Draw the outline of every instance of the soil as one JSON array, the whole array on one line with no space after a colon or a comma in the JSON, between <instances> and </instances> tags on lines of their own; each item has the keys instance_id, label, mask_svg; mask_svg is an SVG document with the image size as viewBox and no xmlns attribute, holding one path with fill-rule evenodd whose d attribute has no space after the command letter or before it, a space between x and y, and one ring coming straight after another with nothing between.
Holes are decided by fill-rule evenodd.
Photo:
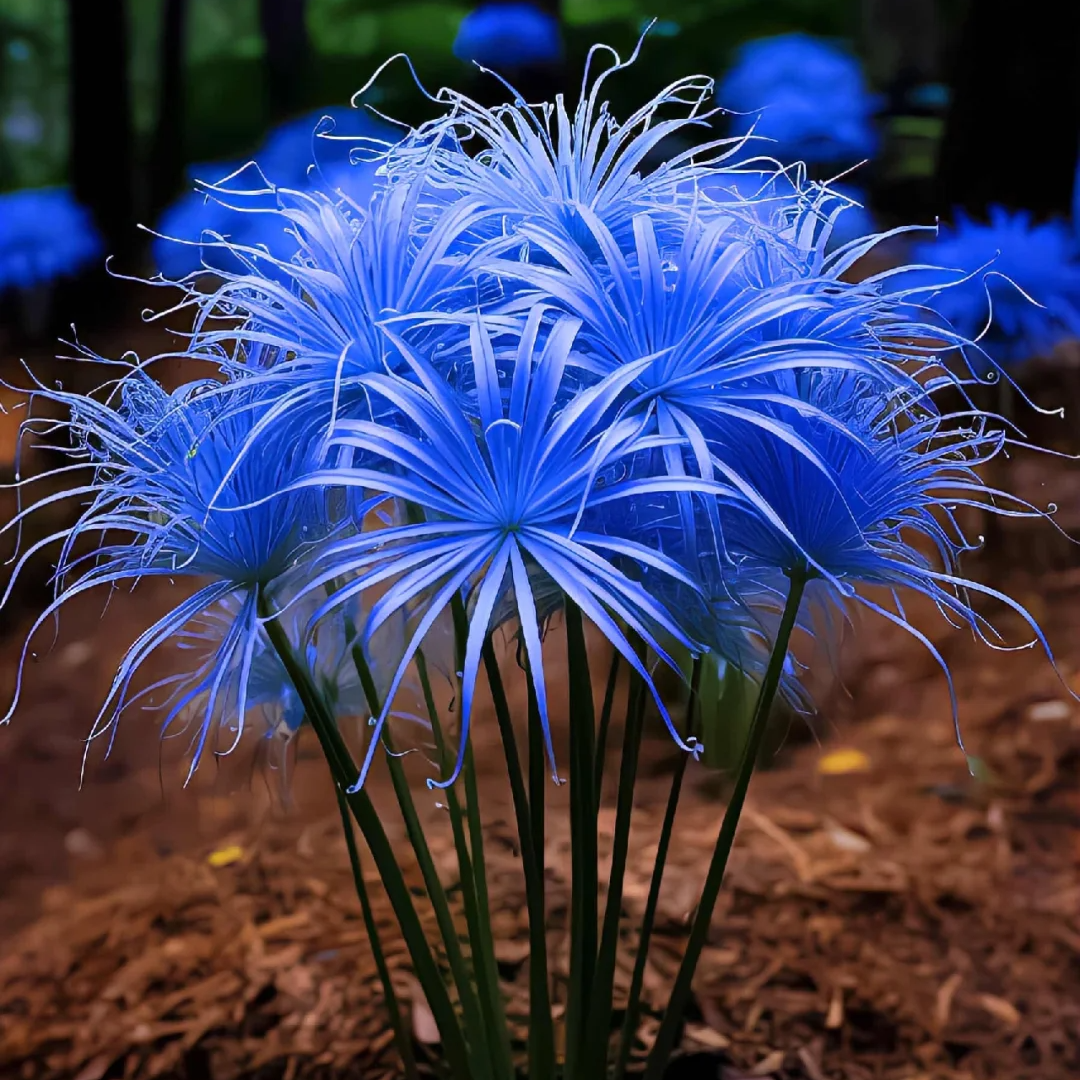
<instances>
[{"instance_id":1,"label":"soil","mask_svg":"<svg viewBox=\"0 0 1080 1080\"><path fill-rule=\"evenodd\" d=\"M1057 652L1057 673L1038 649L997 652L921 610L917 615L952 669L968 753L979 761L973 777L956 743L946 681L923 647L893 628L862 619L848 636L842 683L825 690L811 730L800 722L754 782L683 1033L680 1078L819 1080L1058 1080L1080 1071L1080 704L1080 567L1075 546L1044 524L1018 521L991 532L998 560L979 559L970 571L1017 597L1038 618ZM94 744L80 788L84 741L123 644L154 609L171 602L166 587L72 607L29 669L19 710L0 736L0 1076L23 1080L396 1078L399 1073L327 777L313 740L300 739L283 770L267 741L252 738L228 757L211 759L185 788L183 743L161 743L152 714L125 716L109 757ZM638 1049L648 1047L674 971L720 821L725 775L691 764L645 986L648 1007ZM522 882L492 717L482 713L475 722L500 963L512 1016L523 1026L528 960ZM646 892L673 755L657 732L646 745L626 889L621 988ZM549 953L564 964L569 857L566 790L552 788L548 805ZM1035 500L1080 514L1074 465L1037 457L1010 464L1007 476ZM389 961L420 1049L429 1046L431 1019L391 928L393 913L372 878L379 921L391 937ZM441 873L453 881L450 832L444 813L422 785L424 761L409 759ZM9 693L28 615L7 627L0 680ZM393 840L404 836L383 776L371 784ZM993 619L1008 641L1026 640L1021 620L996 608ZM550 672L552 699L561 697L558 655ZM611 829L613 793L608 792L600 830Z\"/></svg>"}]
</instances>

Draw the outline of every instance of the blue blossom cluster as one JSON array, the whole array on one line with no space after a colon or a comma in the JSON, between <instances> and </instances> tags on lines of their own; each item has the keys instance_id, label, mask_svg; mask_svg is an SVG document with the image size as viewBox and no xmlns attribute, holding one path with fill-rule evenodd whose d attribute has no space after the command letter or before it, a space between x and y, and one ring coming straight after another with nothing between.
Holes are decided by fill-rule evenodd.
<instances>
[{"instance_id":1,"label":"blue blossom cluster","mask_svg":"<svg viewBox=\"0 0 1080 1080\"><path fill-rule=\"evenodd\" d=\"M718 102L733 113L732 124L735 134L752 134L773 143L760 142L761 151L789 160L826 165L851 165L873 155L878 143L872 120L879 106L878 98L868 90L858 60L833 43L800 32L753 40L742 46L718 90Z\"/></svg>"},{"instance_id":2,"label":"blue blossom cluster","mask_svg":"<svg viewBox=\"0 0 1080 1080\"><path fill-rule=\"evenodd\" d=\"M1048 355L1061 340L1080 338L1080 244L1066 222L1053 220L1036 223L1028 212L993 206L985 223L958 211L952 225L942 225L936 238L915 246L914 261L950 269L951 273L932 272L944 285L933 306L960 334L979 341L1005 363Z\"/></svg>"},{"instance_id":3,"label":"blue blossom cluster","mask_svg":"<svg viewBox=\"0 0 1080 1080\"><path fill-rule=\"evenodd\" d=\"M73 197L67 188L23 189L0 194L0 293L12 288L29 288L50 284L59 278L77 273L103 254L102 240L89 214Z\"/></svg>"},{"instance_id":4,"label":"blue blossom cluster","mask_svg":"<svg viewBox=\"0 0 1080 1080\"><path fill-rule=\"evenodd\" d=\"M994 591L960 576L957 560L968 547L957 514L968 504L1016 514L1038 512L983 486L976 468L1002 448L1004 434L971 407L952 414L938 404L965 394L965 344L893 272L853 282L849 270L881 237L829 244L851 201L793 171L748 190L740 143L708 141L712 81L683 78L621 122L606 107L605 81L628 65L597 47L576 106L510 104L489 110L457 91L440 91L441 115L378 151L366 140L356 168L375 168L370 197L306 186L276 189L269 214L296 242L289 254L220 239L232 259L212 285L186 289L195 324L184 356L200 376L168 393L137 363L92 398L41 386L34 393L66 407L70 466L87 506L77 525L57 536L56 598L41 620L84 591L152 578L194 579L186 597L130 646L95 728L106 733L131 702L166 693L168 723L190 723L195 763L206 745L235 742L248 712L271 699L298 723L267 650L266 619L279 618L343 712L363 710L344 658L351 653L382 673L359 783L363 781L417 652L445 650L451 611L459 617L460 753L465 751L483 645L500 626L518 635L545 730L549 713L542 642L547 625L572 602L653 690L653 660L675 666L674 649L713 653L753 676L763 671L790 579L810 582L811 609L859 602L910 630L898 591L926 595L951 619L990 636L969 597ZM186 672L133 694L135 672L158 647L177 639L194 652ZM699 131L705 138L653 168L644 163L671 134L684 144ZM689 752L700 748L677 730L656 698L675 740Z\"/></svg>"},{"instance_id":5,"label":"blue blossom cluster","mask_svg":"<svg viewBox=\"0 0 1080 1080\"><path fill-rule=\"evenodd\" d=\"M481 4L462 20L453 46L454 56L495 71L510 72L526 67L555 64L563 58L563 44L559 18L525 0L498 0Z\"/></svg>"}]
</instances>

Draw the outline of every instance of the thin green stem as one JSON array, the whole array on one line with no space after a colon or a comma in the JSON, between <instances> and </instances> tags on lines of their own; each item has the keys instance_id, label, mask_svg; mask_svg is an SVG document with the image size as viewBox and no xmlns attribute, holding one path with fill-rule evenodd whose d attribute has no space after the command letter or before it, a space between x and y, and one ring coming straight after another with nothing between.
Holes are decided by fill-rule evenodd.
<instances>
[{"instance_id":1,"label":"thin green stem","mask_svg":"<svg viewBox=\"0 0 1080 1080\"><path fill-rule=\"evenodd\" d=\"M570 752L571 914L569 986L568 990L565 1076L570 1080L595 1080L579 1070L585 1038L585 1018L592 998L597 957L598 913L597 803L594 790L595 722L590 674L581 611L568 597L565 606L568 657Z\"/></svg>"},{"instance_id":2,"label":"thin green stem","mask_svg":"<svg viewBox=\"0 0 1080 1080\"><path fill-rule=\"evenodd\" d=\"M455 785L445 791L459 867L463 901L473 958L482 965L485 976L481 986L487 1000L482 999L482 1006L495 1036L503 1041L503 1064L513 1061L495 953L486 888L480 901L477 872L465 833L465 819ZM453 759L446 741L432 690L425 657L419 650L416 657L417 669L441 767L445 770L451 767ZM471 753L467 761L467 778L472 771ZM481 857L479 865L483 867L483 846L477 846Z\"/></svg>"},{"instance_id":3,"label":"thin green stem","mask_svg":"<svg viewBox=\"0 0 1080 1080\"><path fill-rule=\"evenodd\" d=\"M542 879L538 873L538 860L530 810L516 737L496 655L490 637L484 645L483 656L503 745L519 837L525 882L530 941L530 1000L529 1075L534 1080L546 1080L555 1075L555 1052L547 969L545 911Z\"/></svg>"},{"instance_id":4,"label":"thin green stem","mask_svg":"<svg viewBox=\"0 0 1080 1080\"><path fill-rule=\"evenodd\" d=\"M502 994L490 920L491 908L489 897L482 823L478 792L477 775L473 750L470 745L466 750L463 766L463 777L466 795L465 805L473 856L472 874L477 900L477 911L482 914L486 931L480 938L477 949L485 971L488 985L485 1004L494 1039L499 1041L500 1068L506 1068L508 1077L514 1077L510 1036Z\"/></svg>"},{"instance_id":5,"label":"thin green stem","mask_svg":"<svg viewBox=\"0 0 1080 1080\"><path fill-rule=\"evenodd\" d=\"M346 841L354 884L359 899L373 957L383 989L386 1006L405 1073L406 1080L420 1080L410 1037L405 1026L386 960L363 874L351 816L347 802L341 788L336 788L336 795Z\"/></svg>"},{"instance_id":6,"label":"thin green stem","mask_svg":"<svg viewBox=\"0 0 1080 1080\"><path fill-rule=\"evenodd\" d=\"M781 679L785 659L807 579L805 572L790 574L790 588L780 624L761 686L737 773L735 785L726 809L684 954L656 1040L649 1055L643 1080L660 1080L674 1046L691 990L692 979L706 940L715 904L719 894L751 778L766 729L770 710Z\"/></svg>"},{"instance_id":7,"label":"thin green stem","mask_svg":"<svg viewBox=\"0 0 1080 1080\"><path fill-rule=\"evenodd\" d=\"M260 615L269 639L295 688L329 765L336 786L343 796L368 845L399 923L417 978L423 989L442 1039L445 1057L452 1073L463 1080L473 1075L470 1057L454 1008L426 937L407 884L397 863L395 851L386 834L378 814L366 792L348 790L358 770L330 712L323 701L305 665L298 660L286 633L276 618L272 617L260 599Z\"/></svg>"},{"instance_id":8,"label":"thin green stem","mask_svg":"<svg viewBox=\"0 0 1080 1080\"><path fill-rule=\"evenodd\" d=\"M448 898L438 874L401 759L395 749L389 727L384 727L382 736L388 768L410 842L417 860L436 918L462 1010L468 1041L473 1052L473 1064L477 1078L512 1076L508 1050L506 1061L500 1060L497 1044L490 1039L491 1018L485 1016L477 986L482 990L485 973L468 963L464 955ZM352 657L372 715L379 715L381 703L361 646L353 644Z\"/></svg>"},{"instance_id":9,"label":"thin green stem","mask_svg":"<svg viewBox=\"0 0 1080 1080\"><path fill-rule=\"evenodd\" d=\"M464 758L462 762L462 778L465 794L465 818L469 826L469 838L472 855L472 884L476 894L477 919L483 919L484 932L474 947L480 955L489 984L485 996L485 1007L491 1027L496 1029L496 1038L500 1039L502 1059L500 1067L512 1069L512 1057L510 1035L499 980L499 967L495 957L495 941L491 929L491 906L487 889L487 863L484 852L484 830L480 809L480 794L477 790L475 760L471 743L464 746ZM455 669L460 672L464 668L465 645L469 636L469 620L461 595L456 595L450 603L450 614L454 621Z\"/></svg>"},{"instance_id":10,"label":"thin green stem","mask_svg":"<svg viewBox=\"0 0 1080 1080\"><path fill-rule=\"evenodd\" d=\"M611 1027L612 1002L622 908L623 888L629 844L634 792L643 730L646 698L643 680L634 672L628 696L619 780L609 883L591 1005L589 1009L585 1035L588 1049L583 1075L601 1077L605 1075Z\"/></svg>"},{"instance_id":11,"label":"thin green stem","mask_svg":"<svg viewBox=\"0 0 1080 1080\"><path fill-rule=\"evenodd\" d=\"M598 807L602 796L602 784L606 753L606 746L611 719L621 657L619 651L613 649L612 659L610 664L597 733L595 757L594 779L593 781Z\"/></svg>"},{"instance_id":12,"label":"thin green stem","mask_svg":"<svg viewBox=\"0 0 1080 1080\"><path fill-rule=\"evenodd\" d=\"M624 1080L640 1017L642 987L663 877L684 777L690 755L681 751L675 767L659 838L654 866L640 931L637 950L615 1064L614 1080ZM694 735L696 730L698 696L702 673L702 661L698 657L693 664L685 727L686 737Z\"/></svg>"}]
</instances>

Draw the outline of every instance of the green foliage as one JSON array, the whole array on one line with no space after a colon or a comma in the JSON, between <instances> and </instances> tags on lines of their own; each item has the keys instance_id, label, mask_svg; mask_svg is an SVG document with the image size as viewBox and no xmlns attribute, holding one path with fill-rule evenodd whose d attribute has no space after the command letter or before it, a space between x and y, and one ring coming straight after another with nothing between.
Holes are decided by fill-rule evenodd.
<instances>
[{"instance_id":1,"label":"green foliage","mask_svg":"<svg viewBox=\"0 0 1080 1080\"><path fill-rule=\"evenodd\" d=\"M65 12L63 0L5 0L0 15L0 189L45 185L61 181L64 175L67 143L66 56Z\"/></svg>"},{"instance_id":2,"label":"green foliage","mask_svg":"<svg viewBox=\"0 0 1080 1080\"><path fill-rule=\"evenodd\" d=\"M601 40L627 55L651 17L662 16L663 28L644 43L644 62L631 79L613 80L609 87L616 111L622 111L659 87L693 70L720 75L732 50L751 37L797 29L828 35L853 37L859 5L844 0L664 0L563 0L571 86L577 82L590 46ZM344 103L368 78L378 64L394 53L407 52L427 88L465 84L472 72L452 55L451 47L460 21L474 3L466 0L307 0L308 27L317 62L313 65L312 106ZM0 21L0 47L4 52L0 83L0 188L63 181L66 170L67 124L67 68L65 0L4 0ZM189 0L185 58L188 72L185 154L192 161L244 155L258 143L266 127L262 37L259 29L258 0ZM143 146L149 143L157 111L162 0L128 0L134 131ZM414 123L431 110L403 65L393 65L381 78L374 99L388 111Z\"/></svg>"}]
</instances>

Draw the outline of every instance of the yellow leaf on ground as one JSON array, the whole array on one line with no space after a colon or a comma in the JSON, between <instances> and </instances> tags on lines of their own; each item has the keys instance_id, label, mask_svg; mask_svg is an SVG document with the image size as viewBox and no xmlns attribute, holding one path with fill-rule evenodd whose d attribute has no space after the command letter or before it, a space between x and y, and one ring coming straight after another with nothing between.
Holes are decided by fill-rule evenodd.
<instances>
[{"instance_id":1,"label":"yellow leaf on ground","mask_svg":"<svg viewBox=\"0 0 1080 1080\"><path fill-rule=\"evenodd\" d=\"M232 864L240 860L244 855L244 849L238 845L228 845L213 852L207 857L207 861L212 868L221 868Z\"/></svg>"},{"instance_id":2,"label":"yellow leaf on ground","mask_svg":"<svg viewBox=\"0 0 1080 1080\"><path fill-rule=\"evenodd\" d=\"M855 772L864 772L869 770L871 763L869 757L860 750L849 748L833 750L821 757L818 763L818 773L825 775L837 775Z\"/></svg>"}]
</instances>

